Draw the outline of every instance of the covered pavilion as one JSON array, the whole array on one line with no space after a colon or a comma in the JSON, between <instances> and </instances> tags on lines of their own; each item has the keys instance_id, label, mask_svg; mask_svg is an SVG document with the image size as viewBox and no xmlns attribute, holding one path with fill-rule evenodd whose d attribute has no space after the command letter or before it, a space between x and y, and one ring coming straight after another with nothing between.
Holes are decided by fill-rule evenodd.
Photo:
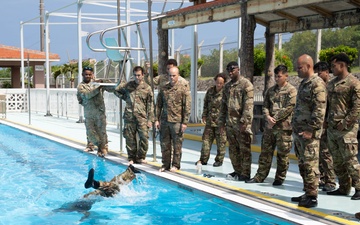
<instances>
[{"instance_id":1,"label":"covered pavilion","mask_svg":"<svg viewBox=\"0 0 360 225\"><path fill-rule=\"evenodd\" d=\"M21 49L16 47L3 45L0 44L0 67L6 67L11 68L11 84L13 88L22 88L21 79ZM45 53L40 51L28 49L24 49L25 66L27 66L26 62L29 58L29 65L32 69L33 77L33 88L45 88L45 73L44 64L46 60ZM56 54L50 53L49 62L60 62L60 57Z\"/></svg>"}]
</instances>

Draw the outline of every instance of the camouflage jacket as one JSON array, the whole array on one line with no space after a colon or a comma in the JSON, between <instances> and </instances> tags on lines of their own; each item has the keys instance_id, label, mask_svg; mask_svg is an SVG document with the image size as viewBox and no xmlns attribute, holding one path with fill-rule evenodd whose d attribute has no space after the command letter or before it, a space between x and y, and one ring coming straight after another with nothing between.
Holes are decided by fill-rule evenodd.
<instances>
[{"instance_id":1,"label":"camouflage jacket","mask_svg":"<svg viewBox=\"0 0 360 225\"><path fill-rule=\"evenodd\" d=\"M213 86L208 89L205 95L204 100L203 110L202 117L206 117L206 125L209 126L214 127L218 127L218 122L220 113L220 109L223 95L223 90L222 90L218 92L216 90L216 86Z\"/></svg>"},{"instance_id":2,"label":"camouflage jacket","mask_svg":"<svg viewBox=\"0 0 360 225\"><path fill-rule=\"evenodd\" d=\"M288 82L284 87L279 87L277 84L269 88L265 93L264 101L263 106L263 112L265 119L266 124L267 122L266 117L269 115L277 121L273 128L273 129L292 130L291 124L292 114L296 101L297 89Z\"/></svg>"},{"instance_id":3,"label":"camouflage jacket","mask_svg":"<svg viewBox=\"0 0 360 225\"><path fill-rule=\"evenodd\" d=\"M309 78L302 80L299 87L297 96L296 103L292 120L292 124L293 132L299 133L305 131L311 132L315 138L320 138L324 120L326 108L327 93L324 81L316 75L314 75Z\"/></svg>"},{"instance_id":4,"label":"camouflage jacket","mask_svg":"<svg viewBox=\"0 0 360 225\"><path fill-rule=\"evenodd\" d=\"M219 127L224 125L229 126L239 126L241 123L251 127L252 122L253 118L253 103L254 91L253 84L247 79L241 76L238 80L234 82L232 80L225 84L224 88L219 121Z\"/></svg>"},{"instance_id":5,"label":"camouflage jacket","mask_svg":"<svg viewBox=\"0 0 360 225\"><path fill-rule=\"evenodd\" d=\"M148 122L154 122L153 92L150 86L144 82L138 84L134 81L130 81L126 83L120 83L115 89L114 94L118 97L126 102L126 106L124 112L124 121L137 121L141 123Z\"/></svg>"},{"instance_id":6,"label":"camouflage jacket","mask_svg":"<svg viewBox=\"0 0 360 225\"><path fill-rule=\"evenodd\" d=\"M360 114L360 81L355 77L351 73L343 79L341 81L336 77L331 80L327 85L328 95L328 106L327 119L328 127L336 128L337 124L341 122L346 130L351 130L354 125L358 122Z\"/></svg>"},{"instance_id":7,"label":"camouflage jacket","mask_svg":"<svg viewBox=\"0 0 360 225\"><path fill-rule=\"evenodd\" d=\"M105 112L105 105L103 96L104 90L104 89L97 84L92 82L87 83L83 82L82 82L78 85L77 90L77 97L80 104L84 106L84 114L85 118L90 117L95 117L101 113L104 114Z\"/></svg>"},{"instance_id":8,"label":"camouflage jacket","mask_svg":"<svg viewBox=\"0 0 360 225\"><path fill-rule=\"evenodd\" d=\"M168 74L162 74L153 78L153 82L156 87L157 85L159 90L160 89L165 86L165 85L169 83L169 79ZM179 82L183 85L187 85L188 89L189 87L190 89L188 81L184 78L180 76L179 77L178 82ZM151 86L151 80L149 74L146 74L144 78L145 82Z\"/></svg>"},{"instance_id":9,"label":"camouflage jacket","mask_svg":"<svg viewBox=\"0 0 360 225\"><path fill-rule=\"evenodd\" d=\"M184 85L178 81L173 87L169 82L163 87L161 88L157 97L156 106L156 117L157 121L164 121L178 123L187 124L189 120L190 115L191 99L190 93L188 85Z\"/></svg>"}]
</instances>

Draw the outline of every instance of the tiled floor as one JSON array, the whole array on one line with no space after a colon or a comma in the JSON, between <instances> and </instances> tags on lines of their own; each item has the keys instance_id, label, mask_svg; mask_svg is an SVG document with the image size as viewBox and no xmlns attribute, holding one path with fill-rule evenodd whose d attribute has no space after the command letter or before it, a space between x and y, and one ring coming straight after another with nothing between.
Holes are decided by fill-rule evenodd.
<instances>
[{"instance_id":1,"label":"tiled floor","mask_svg":"<svg viewBox=\"0 0 360 225\"><path fill-rule=\"evenodd\" d=\"M284 185L277 187L272 186L276 164L276 160L273 160L272 168L268 177L263 184L247 184L243 182L233 181L229 181L225 179L226 174L233 172L227 151L223 166L217 167L212 166L216 152L216 146L213 146L211 158L208 165L202 167L202 174L198 174L194 163L199 159L201 146L201 142L196 140L200 140L201 134L201 127L189 127L187 133L187 137L195 140L185 139L183 146L183 151L181 169L179 173L192 179L196 179L207 182L214 186L219 186L230 191L235 191L249 196L253 199L262 199L267 201L284 207L295 214L302 213L315 215L320 218L324 218L340 224L359 224L353 215L360 210L360 201L350 200L350 196L355 192L352 190L351 195L347 197L328 196L325 192L319 191L318 204L316 208L309 209L298 207L296 203L291 202L290 197L299 196L303 194L302 187L303 189L302 180L298 172L297 163L295 159L291 160L290 167ZM85 144L86 139L84 124L78 123L74 120L54 117L45 117L44 115L34 114L29 118L29 114L25 113L8 113L5 121L39 130L48 134L55 135L74 142ZM115 152L119 152L120 148L120 140L119 129L114 126L108 126L109 149ZM153 143L149 142L148 160L150 166L161 166L161 154L159 142L157 140L155 145L156 153L156 162L153 161ZM252 176L256 174L260 145L255 143L253 147L252 168ZM206 178L203 174L210 174L215 176L211 178ZM259 135L256 140L259 144L261 138ZM123 140L123 147L125 144L125 140ZM122 150L126 152L125 147Z\"/></svg>"}]
</instances>

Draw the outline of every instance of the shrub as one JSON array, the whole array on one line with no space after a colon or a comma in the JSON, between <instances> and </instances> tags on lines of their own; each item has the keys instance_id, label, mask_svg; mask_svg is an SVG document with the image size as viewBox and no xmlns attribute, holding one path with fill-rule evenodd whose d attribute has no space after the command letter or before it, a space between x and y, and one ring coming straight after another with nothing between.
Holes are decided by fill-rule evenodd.
<instances>
[{"instance_id":1,"label":"shrub","mask_svg":"<svg viewBox=\"0 0 360 225\"><path fill-rule=\"evenodd\" d=\"M2 88L12 88L11 82L9 81L6 81L2 82Z\"/></svg>"},{"instance_id":2,"label":"shrub","mask_svg":"<svg viewBox=\"0 0 360 225\"><path fill-rule=\"evenodd\" d=\"M352 48L348 46L342 45L339 46L321 50L319 55L319 59L322 61L328 62L330 66L330 63L331 65L330 59L334 56L340 53L345 53L348 55L351 62L351 65L357 57L358 53L358 51L356 48Z\"/></svg>"}]
</instances>

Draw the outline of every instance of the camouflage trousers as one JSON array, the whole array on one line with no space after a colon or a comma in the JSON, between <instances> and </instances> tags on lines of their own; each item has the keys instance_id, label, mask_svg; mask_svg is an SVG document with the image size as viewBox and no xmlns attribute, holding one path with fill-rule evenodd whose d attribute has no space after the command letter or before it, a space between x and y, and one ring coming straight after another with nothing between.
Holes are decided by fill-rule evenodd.
<instances>
[{"instance_id":1,"label":"camouflage trousers","mask_svg":"<svg viewBox=\"0 0 360 225\"><path fill-rule=\"evenodd\" d=\"M252 135L248 132L241 132L239 128L227 126L226 129L227 139L229 143L229 155L234 171L240 175L250 178L251 172L251 164L252 160L251 149Z\"/></svg>"},{"instance_id":2,"label":"camouflage trousers","mask_svg":"<svg viewBox=\"0 0 360 225\"><path fill-rule=\"evenodd\" d=\"M332 128L328 128L327 133L329 150L333 157L334 163L334 169L339 181L339 188L341 192L345 193L349 193L352 185L356 190L360 190L360 181L359 183L360 175L360 166L357 158L358 150L358 142L357 137L358 125L355 125L353 129L349 131L339 131Z\"/></svg>"},{"instance_id":3,"label":"camouflage trousers","mask_svg":"<svg viewBox=\"0 0 360 225\"><path fill-rule=\"evenodd\" d=\"M336 186L336 178L333 163L333 158L328 148L326 130L322 132L322 135L320 141L319 165L320 175L320 182L325 185L328 185L334 187Z\"/></svg>"},{"instance_id":4,"label":"camouflage trousers","mask_svg":"<svg viewBox=\"0 0 360 225\"><path fill-rule=\"evenodd\" d=\"M106 118L105 114L100 114L94 117L87 117L85 120L86 133L87 135L88 141L92 142L94 145L98 146L98 151L101 151L106 150L107 152L107 147L108 139L106 131Z\"/></svg>"},{"instance_id":5,"label":"camouflage trousers","mask_svg":"<svg viewBox=\"0 0 360 225\"><path fill-rule=\"evenodd\" d=\"M173 123L165 121L161 121L160 124L161 125L160 130L160 141L162 156L162 163L164 168L169 170L171 166L175 167L179 169L181 169L180 168L182 153L183 134L181 131L181 123Z\"/></svg>"},{"instance_id":6,"label":"camouflage trousers","mask_svg":"<svg viewBox=\"0 0 360 225\"><path fill-rule=\"evenodd\" d=\"M116 176L110 181L108 182L104 181L100 181L100 187L96 190L87 194L84 195L84 199L92 195L100 195L104 197L112 197L117 194L120 190L120 186L129 184L136 176L134 172L129 168L127 168L127 170L120 174Z\"/></svg>"},{"instance_id":7,"label":"camouflage trousers","mask_svg":"<svg viewBox=\"0 0 360 225\"><path fill-rule=\"evenodd\" d=\"M287 171L289 167L289 157L288 157L292 147L292 130L271 129L265 128L262 138L261 147L261 151L258 162L259 167L255 176L255 179L262 183L265 180L269 173L271 166L275 148L277 147L277 168L275 176L275 180L283 181L285 180Z\"/></svg>"},{"instance_id":8,"label":"camouflage trousers","mask_svg":"<svg viewBox=\"0 0 360 225\"><path fill-rule=\"evenodd\" d=\"M302 177L304 186L305 194L309 196L317 197L318 193L318 186L320 174L319 169L319 156L320 140L315 138L308 139L304 139L303 137L298 135L297 133L293 133L294 143L295 149L295 153L298 159L299 172Z\"/></svg>"},{"instance_id":9,"label":"camouflage trousers","mask_svg":"<svg viewBox=\"0 0 360 225\"><path fill-rule=\"evenodd\" d=\"M222 163L224 159L226 151L226 134L222 134L219 127L211 127L210 125L206 125L204 129L203 135L202 138L202 146L200 160L203 163L207 163L209 159L210 155L210 151L214 140L216 139L217 149L217 154L215 158L215 162L220 162Z\"/></svg>"},{"instance_id":10,"label":"camouflage trousers","mask_svg":"<svg viewBox=\"0 0 360 225\"><path fill-rule=\"evenodd\" d=\"M126 139L126 148L128 156L128 160L131 161L138 162L142 159L145 159L147 154L148 148L149 129L146 123L139 123L136 121L125 121L124 124L123 134L125 139ZM137 137L138 135L138 139L139 145L137 142Z\"/></svg>"}]
</instances>

